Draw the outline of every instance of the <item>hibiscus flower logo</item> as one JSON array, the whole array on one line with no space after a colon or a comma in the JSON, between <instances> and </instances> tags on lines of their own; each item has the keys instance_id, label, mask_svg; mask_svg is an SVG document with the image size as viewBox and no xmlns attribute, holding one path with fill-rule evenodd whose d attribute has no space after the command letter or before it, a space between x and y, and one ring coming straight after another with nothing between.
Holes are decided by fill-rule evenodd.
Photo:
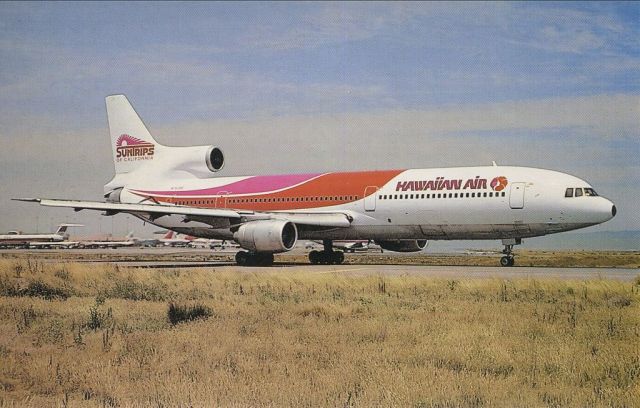
<instances>
[{"instance_id":1,"label":"hibiscus flower logo","mask_svg":"<svg viewBox=\"0 0 640 408\"><path fill-rule=\"evenodd\" d=\"M500 177L495 177L491 182L490 184L491 188L495 191L501 191L505 189L508 183L508 182L507 178L503 176L498 176Z\"/></svg>"}]
</instances>

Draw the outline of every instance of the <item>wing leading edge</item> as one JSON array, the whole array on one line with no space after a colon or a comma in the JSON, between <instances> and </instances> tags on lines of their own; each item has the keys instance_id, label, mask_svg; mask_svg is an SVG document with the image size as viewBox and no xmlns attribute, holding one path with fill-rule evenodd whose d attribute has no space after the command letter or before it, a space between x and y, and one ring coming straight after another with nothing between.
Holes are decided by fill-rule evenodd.
<instances>
[{"instance_id":1,"label":"wing leading edge","mask_svg":"<svg viewBox=\"0 0 640 408\"><path fill-rule=\"evenodd\" d=\"M324 227L345 228L350 226L353 219L349 214L338 212L317 212L313 213L301 212L256 212L243 210L198 208L175 205L149 204L137 204L68 200L31 198L12 199L16 201L35 202L44 206L55 207L72 208L76 211L87 209L91 210L104 211L106 215L114 215L118 213L127 213L136 215L145 214L153 220L163 216L174 215L185 216L185 221L194 220L208 223L212 225L217 225L221 219L229 220L231 224L241 224L247 222L268 219L282 219L290 221L296 224L314 227Z\"/></svg>"}]
</instances>

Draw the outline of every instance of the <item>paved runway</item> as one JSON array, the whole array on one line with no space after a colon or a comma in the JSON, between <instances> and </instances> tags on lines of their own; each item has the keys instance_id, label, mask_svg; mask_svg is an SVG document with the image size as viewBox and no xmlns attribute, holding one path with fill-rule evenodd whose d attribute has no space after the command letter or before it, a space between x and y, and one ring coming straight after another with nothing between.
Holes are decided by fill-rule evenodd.
<instances>
[{"instance_id":1,"label":"paved runway","mask_svg":"<svg viewBox=\"0 0 640 408\"><path fill-rule=\"evenodd\" d=\"M352 276L382 275L389 276L400 276L405 275L452 279L461 278L484 279L518 279L516 278L582 280L605 279L624 281L631 281L640 275L640 269L608 268L558 268L536 267L514 267L510 268L477 266L431 266L409 265L329 265L279 264L269 267L239 267L233 263L212 261L208 262L184 262L166 261L164 262L116 262L122 266L152 268L181 268L204 267L214 268L218 271L232 271L254 273L295 271L311 274L340 274Z\"/></svg>"},{"instance_id":2,"label":"paved runway","mask_svg":"<svg viewBox=\"0 0 640 408\"><path fill-rule=\"evenodd\" d=\"M348 254L351 264L343 265L312 265L304 263L277 263L271 267L239 267L231 261L236 250L232 249L212 251L176 248L123 248L116 250L35 250L31 251L19 250L0 250L0 256L23 255L36 258L46 262L59 262L64 259L72 262L103 263L115 263L122 266L145 268L215 268L215 271L226 271L258 273L265 273L294 271L312 274L342 274L352 276L382 275L391 276L407 275L449 279L467 278L476 279L514 279L518 278L583 280L604 279L623 281L631 281L640 275L640 268L619 268L601 267L595 268L575 267L567 268L518 266L507 268L496 266L443 266L388 264L370 264L366 262L358 263L358 257L375 256L379 254ZM301 249L296 251L303 255L305 251ZM404 254L393 254L400 257Z\"/></svg>"}]
</instances>

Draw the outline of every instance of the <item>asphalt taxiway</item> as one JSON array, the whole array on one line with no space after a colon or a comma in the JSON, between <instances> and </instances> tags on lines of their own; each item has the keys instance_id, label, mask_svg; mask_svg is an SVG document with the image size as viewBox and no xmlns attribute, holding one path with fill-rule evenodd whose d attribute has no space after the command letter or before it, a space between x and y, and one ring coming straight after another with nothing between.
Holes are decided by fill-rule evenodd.
<instances>
[{"instance_id":1,"label":"asphalt taxiway","mask_svg":"<svg viewBox=\"0 0 640 408\"><path fill-rule=\"evenodd\" d=\"M277 262L271 267L239 267L232 261L237 249L229 248L222 250L197 250L186 248L121 248L116 250L109 249L95 250L0 250L0 258L11 259L12 257L38 259L44 262L56 262L65 261L91 264L100 263L110 263L125 267L140 268L211 268L215 271L231 271L241 273L250 273L299 272L311 274L337 274L351 276L416 276L449 279L525 279L604 280L631 281L640 276L640 268L584 267L564 267L520 266L511 267L489 266L478 266L401 264L403 254L396 254L385 263L372 264L364 261L380 254L372 253L348 254L348 263L340 265L311 265L304 262L306 251L300 247L291 252L301 256L294 258L286 258L288 262ZM468 255L457 255L463 257Z\"/></svg>"},{"instance_id":2,"label":"asphalt taxiway","mask_svg":"<svg viewBox=\"0 0 640 408\"><path fill-rule=\"evenodd\" d=\"M415 276L451 279L469 278L474 279L546 279L579 280L596 280L600 279L624 281L633 281L640 273L639 269L609 268L564 268L530 267L525 266L508 268L500 267L466 266L435 266L413 265L359 265L355 264L329 265L277 264L267 267L241 267L229 262L216 261L206 262L137 262L115 262L121 266L144 268L213 268L217 271L233 271L243 273L285 272L293 271L311 274L338 274L350 276Z\"/></svg>"}]
</instances>

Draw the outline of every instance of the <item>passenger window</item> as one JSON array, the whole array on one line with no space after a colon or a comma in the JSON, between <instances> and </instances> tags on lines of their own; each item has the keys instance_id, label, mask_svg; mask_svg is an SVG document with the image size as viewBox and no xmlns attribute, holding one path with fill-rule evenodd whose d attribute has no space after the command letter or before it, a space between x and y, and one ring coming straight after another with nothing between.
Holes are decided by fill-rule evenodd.
<instances>
[{"instance_id":1,"label":"passenger window","mask_svg":"<svg viewBox=\"0 0 640 408\"><path fill-rule=\"evenodd\" d=\"M572 188L567 188L565 192L565 197L569 198L572 197L573 197L573 193L574 189Z\"/></svg>"},{"instance_id":2,"label":"passenger window","mask_svg":"<svg viewBox=\"0 0 640 408\"><path fill-rule=\"evenodd\" d=\"M583 193L582 188L576 188L575 191L575 197L579 197L583 195Z\"/></svg>"}]
</instances>

